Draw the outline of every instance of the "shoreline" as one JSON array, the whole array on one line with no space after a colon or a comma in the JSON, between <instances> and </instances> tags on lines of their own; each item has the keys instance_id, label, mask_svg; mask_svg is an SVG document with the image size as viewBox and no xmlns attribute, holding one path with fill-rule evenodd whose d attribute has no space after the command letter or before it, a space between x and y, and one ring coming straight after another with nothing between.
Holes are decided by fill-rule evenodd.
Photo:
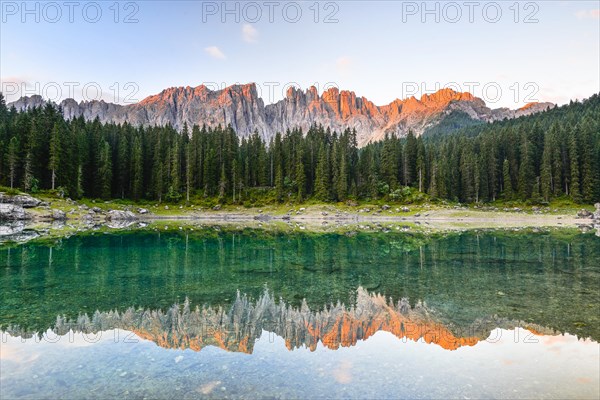
<instances>
[{"instance_id":1,"label":"shoreline","mask_svg":"<svg viewBox=\"0 0 600 400\"><path fill-rule=\"evenodd\" d=\"M589 205L584 209L550 207L508 208L439 204L382 205L372 204L352 205L340 204L272 205L250 208L228 205L224 206L202 207L196 205L122 204L116 202L74 201L69 199L45 198L38 199L22 194L20 206L16 197L3 199L5 207L13 207L13 215L18 217L11 220L0 220L0 243L29 241L34 238L60 238L87 231L104 231L109 232L124 229L197 229L220 226L238 229L251 228L292 232L296 230L333 233L390 231L417 232L428 234L482 229L514 230L531 229L535 231L546 229L577 229L583 232L595 231L600 238L600 220L589 211Z\"/></svg>"},{"instance_id":2,"label":"shoreline","mask_svg":"<svg viewBox=\"0 0 600 400\"><path fill-rule=\"evenodd\" d=\"M165 215L143 216L136 220L130 220L130 222L143 222L164 221L230 223L235 222L246 223L250 222L261 223L277 222L292 223L300 223L309 225L316 224L350 224L389 223L394 224L403 223L424 224L434 226L468 226L492 228L497 227L574 227L586 225L593 225L594 221L590 219L578 219L567 215L537 216L526 215L519 216L499 214L495 216L482 216L472 215L459 217L443 216L413 217L389 216L366 216L358 214L351 214L344 216L334 217L314 215L309 215L284 217L275 215L263 214L258 217L234 212L227 213L209 213L198 215Z\"/></svg>"}]
</instances>

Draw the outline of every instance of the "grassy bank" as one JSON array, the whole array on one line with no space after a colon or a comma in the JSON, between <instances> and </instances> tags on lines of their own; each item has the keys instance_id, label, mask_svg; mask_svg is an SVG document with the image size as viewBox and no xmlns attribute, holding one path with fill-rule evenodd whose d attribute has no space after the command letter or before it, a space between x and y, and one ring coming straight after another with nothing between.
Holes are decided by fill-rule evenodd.
<instances>
[{"instance_id":1,"label":"grassy bank","mask_svg":"<svg viewBox=\"0 0 600 400\"><path fill-rule=\"evenodd\" d=\"M499 200L489 203L464 204L433 199L429 199L424 196L416 196L410 201L396 202L383 199L372 201L356 200L334 203L321 202L313 199L302 202L292 201L281 203L275 202L269 195L252 203L238 204L221 201L217 198L194 197L190 201L168 202L159 203L155 201L142 200L137 202L125 199L107 200L83 198L76 201L61 197L54 191L42 191L32 195L49 204L51 208L63 211L73 218L88 212L87 208L97 207L104 211L116 209L136 211L142 207L157 216L183 216L196 213L227 212L256 214L260 211L274 215L294 214L302 209L321 212L374 213L397 214L407 216L412 216L438 210L455 211L460 215L460 211L491 212L502 212L528 214L574 215L581 209L593 211L595 207L591 204L578 204L567 198L557 198L548 203L538 204L528 202ZM16 194L21 192L0 187L0 192L4 191Z\"/></svg>"}]
</instances>

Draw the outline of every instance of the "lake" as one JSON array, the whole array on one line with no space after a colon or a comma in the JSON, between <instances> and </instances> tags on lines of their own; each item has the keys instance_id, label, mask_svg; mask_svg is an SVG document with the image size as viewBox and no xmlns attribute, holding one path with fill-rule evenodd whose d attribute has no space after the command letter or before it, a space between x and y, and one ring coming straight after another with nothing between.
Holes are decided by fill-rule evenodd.
<instances>
[{"instance_id":1,"label":"lake","mask_svg":"<svg viewBox=\"0 0 600 400\"><path fill-rule=\"evenodd\" d=\"M314 233L211 227L161 231L149 229L84 233L61 239L0 245L1 398L299 398L600 398L600 240L592 234L555 230L540 232L478 231L431 234L399 232Z\"/></svg>"}]
</instances>

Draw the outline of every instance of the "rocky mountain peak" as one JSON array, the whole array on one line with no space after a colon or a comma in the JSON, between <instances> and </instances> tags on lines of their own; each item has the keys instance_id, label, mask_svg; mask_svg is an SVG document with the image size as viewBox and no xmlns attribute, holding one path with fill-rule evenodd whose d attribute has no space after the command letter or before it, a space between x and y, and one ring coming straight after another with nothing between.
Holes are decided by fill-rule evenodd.
<instances>
[{"instance_id":1,"label":"rocky mountain peak","mask_svg":"<svg viewBox=\"0 0 600 400\"><path fill-rule=\"evenodd\" d=\"M291 86L283 99L273 104L265 105L254 83L232 85L220 90L213 90L203 85L195 87L170 87L135 104L121 105L99 101L77 102L70 98L60 103L66 118L84 117L91 120L99 117L101 122L128 123L135 126L170 125L181 131L184 124L213 126L230 124L240 137L246 137L256 132L266 140L270 140L277 132L284 132L289 129L300 128L305 132L314 124L320 124L333 130L342 131L348 128L356 129L359 146L379 140L387 134L402 136L412 130L417 136L438 123L447 115L453 112L461 112L473 119L486 122L517 117L543 111L554 105L550 103L531 103L517 110L487 108L484 101L466 92L459 92L448 88L416 98L398 99L379 107L366 98L358 96L352 91L332 87L327 88L320 96L316 87L312 86L304 91ZM21 110L44 105L45 101L38 95L25 97L9 105Z\"/></svg>"}]
</instances>

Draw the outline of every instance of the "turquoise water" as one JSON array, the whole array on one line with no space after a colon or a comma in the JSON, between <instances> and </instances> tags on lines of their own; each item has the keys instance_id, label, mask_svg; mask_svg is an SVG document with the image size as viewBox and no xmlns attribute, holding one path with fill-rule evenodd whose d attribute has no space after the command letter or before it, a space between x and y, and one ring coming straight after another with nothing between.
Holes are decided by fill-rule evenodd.
<instances>
[{"instance_id":1,"label":"turquoise water","mask_svg":"<svg viewBox=\"0 0 600 400\"><path fill-rule=\"evenodd\" d=\"M400 233L359 233L355 234L273 233L255 230L235 232L210 229L198 231L157 232L147 231L73 236L54 243L29 243L0 249L0 326L3 330L0 386L2 398L146 397L151 398L241 397L252 398L342 397L393 398L399 397L596 398L600 396L599 368L600 310L600 240L589 234L476 232L436 236Z\"/></svg>"}]
</instances>

